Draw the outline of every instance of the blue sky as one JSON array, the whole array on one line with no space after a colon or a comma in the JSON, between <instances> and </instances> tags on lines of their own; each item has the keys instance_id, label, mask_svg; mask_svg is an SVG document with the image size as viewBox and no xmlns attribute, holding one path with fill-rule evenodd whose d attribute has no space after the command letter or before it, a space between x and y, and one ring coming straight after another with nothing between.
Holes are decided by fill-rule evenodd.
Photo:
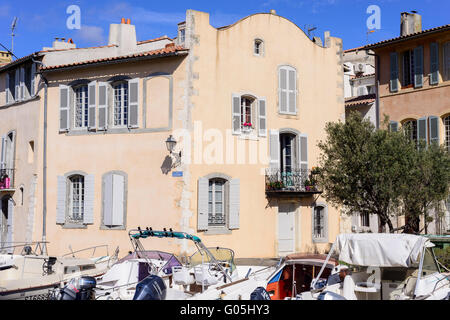
<instances>
[{"instance_id":1,"label":"blue sky","mask_svg":"<svg viewBox=\"0 0 450 320\"><path fill-rule=\"evenodd\" d=\"M16 32L14 53L19 57L41 50L43 46L51 46L54 37L72 38L78 47L94 46L107 44L110 23L119 23L122 17L129 18L136 27L138 40L144 40L166 35L170 37L176 36L177 23L185 20L185 13L188 8L211 13L211 24L216 27L230 24L250 14L269 11L274 8L278 14L291 20L303 29L313 26L318 28L312 34L323 37L323 31L330 30L332 35L343 39L345 50L367 44L367 31L366 22L369 16L366 12L369 5L378 5L381 9L381 29L369 35L369 42L373 43L398 36L400 31L400 12L415 10L423 15L423 28L426 29L450 23L450 0L321 0L239 0L215 1L208 0L186 1L173 0L167 1L141 0L79 0L61 1L39 0L0 0L0 43L11 48L10 25L15 15L19 18ZM67 30L66 23L68 16L66 10L69 5L78 5L81 10L81 30Z\"/></svg>"}]
</instances>

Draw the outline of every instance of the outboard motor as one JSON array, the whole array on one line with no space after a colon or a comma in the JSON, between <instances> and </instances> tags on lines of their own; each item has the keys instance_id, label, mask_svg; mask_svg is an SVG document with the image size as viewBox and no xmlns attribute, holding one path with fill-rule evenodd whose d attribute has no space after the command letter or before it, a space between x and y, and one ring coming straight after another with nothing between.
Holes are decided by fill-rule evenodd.
<instances>
[{"instance_id":1,"label":"outboard motor","mask_svg":"<svg viewBox=\"0 0 450 320\"><path fill-rule=\"evenodd\" d=\"M167 288L162 278L155 275L151 275L139 283L136 287L135 294L133 300L152 300L161 301L166 299Z\"/></svg>"},{"instance_id":2,"label":"outboard motor","mask_svg":"<svg viewBox=\"0 0 450 320\"><path fill-rule=\"evenodd\" d=\"M258 287L252 292L250 296L250 300L254 301L261 300L271 300L271 298L269 294L266 290L266 289L262 287Z\"/></svg>"},{"instance_id":3,"label":"outboard motor","mask_svg":"<svg viewBox=\"0 0 450 320\"><path fill-rule=\"evenodd\" d=\"M92 277L85 276L77 279L73 279L61 290L59 300L95 300L94 288L96 287L96 279Z\"/></svg>"}]
</instances>

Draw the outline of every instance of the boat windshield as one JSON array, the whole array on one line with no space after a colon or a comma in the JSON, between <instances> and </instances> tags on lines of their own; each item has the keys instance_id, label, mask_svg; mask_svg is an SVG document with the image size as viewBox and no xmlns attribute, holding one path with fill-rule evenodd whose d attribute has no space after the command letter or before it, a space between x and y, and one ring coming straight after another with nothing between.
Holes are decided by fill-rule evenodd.
<instances>
[{"instance_id":1,"label":"boat windshield","mask_svg":"<svg viewBox=\"0 0 450 320\"><path fill-rule=\"evenodd\" d=\"M132 253L120 260L119 263L132 259L144 259L157 260L166 262L163 268L163 272L166 274L170 274L173 267L178 266L182 266L182 265L176 256L172 254L165 252L153 250L151 251L140 251Z\"/></svg>"},{"instance_id":2,"label":"boat windshield","mask_svg":"<svg viewBox=\"0 0 450 320\"><path fill-rule=\"evenodd\" d=\"M234 251L230 249L226 248L207 248L210 252L219 263L227 263L231 269L233 273L236 268L234 261ZM203 263L211 263L210 258L207 254L205 250L202 249L193 254L189 259L190 265L192 267L199 265Z\"/></svg>"}]
</instances>

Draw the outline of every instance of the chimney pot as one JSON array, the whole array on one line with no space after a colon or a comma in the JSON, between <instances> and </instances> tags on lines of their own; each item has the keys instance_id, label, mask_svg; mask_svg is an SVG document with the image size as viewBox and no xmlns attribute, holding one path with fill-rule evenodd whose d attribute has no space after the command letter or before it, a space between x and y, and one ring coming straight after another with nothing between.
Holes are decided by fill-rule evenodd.
<instances>
[{"instance_id":1,"label":"chimney pot","mask_svg":"<svg viewBox=\"0 0 450 320\"><path fill-rule=\"evenodd\" d=\"M131 20L129 19L127 19L127 24L131 24Z\"/></svg>"},{"instance_id":2,"label":"chimney pot","mask_svg":"<svg viewBox=\"0 0 450 320\"><path fill-rule=\"evenodd\" d=\"M121 20L121 24L126 24L125 18L122 18Z\"/></svg>"}]
</instances>

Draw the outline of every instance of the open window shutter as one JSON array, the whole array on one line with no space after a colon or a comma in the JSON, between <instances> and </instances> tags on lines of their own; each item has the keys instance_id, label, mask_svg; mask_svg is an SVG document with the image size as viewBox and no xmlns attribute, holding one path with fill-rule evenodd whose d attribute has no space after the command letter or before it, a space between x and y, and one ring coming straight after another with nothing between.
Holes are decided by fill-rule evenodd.
<instances>
[{"instance_id":1,"label":"open window shutter","mask_svg":"<svg viewBox=\"0 0 450 320\"><path fill-rule=\"evenodd\" d=\"M20 101L20 69L16 69L15 74L15 94L14 96L16 101Z\"/></svg>"},{"instance_id":2,"label":"open window shutter","mask_svg":"<svg viewBox=\"0 0 450 320\"><path fill-rule=\"evenodd\" d=\"M70 89L69 87L64 85L60 85L59 87L60 95L60 132L67 132L69 129L69 121L70 99Z\"/></svg>"},{"instance_id":3,"label":"open window shutter","mask_svg":"<svg viewBox=\"0 0 450 320\"><path fill-rule=\"evenodd\" d=\"M437 43L431 43L430 46L430 85L434 85L439 83L439 44Z\"/></svg>"},{"instance_id":4,"label":"open window shutter","mask_svg":"<svg viewBox=\"0 0 450 320\"><path fill-rule=\"evenodd\" d=\"M417 121L417 128L418 142L423 141L428 142L428 135L427 118L422 118Z\"/></svg>"},{"instance_id":5,"label":"open window shutter","mask_svg":"<svg viewBox=\"0 0 450 320\"><path fill-rule=\"evenodd\" d=\"M103 131L107 129L108 111L108 84L104 82L99 82L98 89L98 93L99 97L98 102L98 130Z\"/></svg>"},{"instance_id":6,"label":"open window shutter","mask_svg":"<svg viewBox=\"0 0 450 320\"><path fill-rule=\"evenodd\" d=\"M205 178L200 178L198 181L198 231L204 231L208 230L208 217L209 211L208 207L209 187L209 180Z\"/></svg>"},{"instance_id":7,"label":"open window shutter","mask_svg":"<svg viewBox=\"0 0 450 320\"><path fill-rule=\"evenodd\" d=\"M391 121L389 126L390 132L398 132L398 128L399 126L398 122L394 121Z\"/></svg>"},{"instance_id":8,"label":"open window shutter","mask_svg":"<svg viewBox=\"0 0 450 320\"><path fill-rule=\"evenodd\" d=\"M437 143L439 146L440 141L439 132L439 123L440 119L438 117L434 116L430 116L429 118L430 128L430 144L433 143Z\"/></svg>"},{"instance_id":9,"label":"open window shutter","mask_svg":"<svg viewBox=\"0 0 450 320\"><path fill-rule=\"evenodd\" d=\"M264 137L268 136L267 135L267 107L266 100L261 98L258 102L258 130L259 136Z\"/></svg>"},{"instance_id":10,"label":"open window shutter","mask_svg":"<svg viewBox=\"0 0 450 320\"><path fill-rule=\"evenodd\" d=\"M296 106L297 100L297 77L296 70L295 70L291 68L288 71L288 87L289 91L288 102L289 107L288 109L289 113L294 114L296 114L297 110Z\"/></svg>"},{"instance_id":11,"label":"open window shutter","mask_svg":"<svg viewBox=\"0 0 450 320\"><path fill-rule=\"evenodd\" d=\"M138 121L139 99L139 80L140 79L136 78L128 81L129 87L129 117L128 126L131 128L139 128Z\"/></svg>"},{"instance_id":12,"label":"open window shutter","mask_svg":"<svg viewBox=\"0 0 450 320\"><path fill-rule=\"evenodd\" d=\"M63 176L58 176L57 179L57 210L56 223L59 224L63 224L65 223L66 213L66 208L67 190L66 192L67 186L67 182L65 177Z\"/></svg>"},{"instance_id":13,"label":"open window shutter","mask_svg":"<svg viewBox=\"0 0 450 320\"><path fill-rule=\"evenodd\" d=\"M419 46L414 49L414 78L414 84L415 88L419 88L423 86L423 46Z\"/></svg>"},{"instance_id":14,"label":"open window shutter","mask_svg":"<svg viewBox=\"0 0 450 320\"><path fill-rule=\"evenodd\" d=\"M124 201L125 189L125 180L124 176L115 174L110 174L105 177L103 186L104 188L103 210L104 224L106 226L124 226L124 213L125 205Z\"/></svg>"},{"instance_id":15,"label":"open window shutter","mask_svg":"<svg viewBox=\"0 0 450 320\"><path fill-rule=\"evenodd\" d=\"M444 72L446 80L450 80L450 42L448 42L445 44L444 51L444 60L445 58L444 64L445 70Z\"/></svg>"},{"instance_id":16,"label":"open window shutter","mask_svg":"<svg viewBox=\"0 0 450 320\"><path fill-rule=\"evenodd\" d=\"M233 94L232 97L232 126L233 134L240 134L241 132L241 99L240 95L237 95Z\"/></svg>"},{"instance_id":17,"label":"open window shutter","mask_svg":"<svg viewBox=\"0 0 450 320\"><path fill-rule=\"evenodd\" d=\"M20 85L19 83L20 91L20 100L24 100L25 98L25 70L22 66L22 68L20 68Z\"/></svg>"},{"instance_id":18,"label":"open window shutter","mask_svg":"<svg viewBox=\"0 0 450 320\"><path fill-rule=\"evenodd\" d=\"M308 169L308 136L305 134L300 134L299 137L299 148L300 154L299 158L300 162L300 169L304 172L306 173Z\"/></svg>"},{"instance_id":19,"label":"open window shutter","mask_svg":"<svg viewBox=\"0 0 450 320\"><path fill-rule=\"evenodd\" d=\"M390 54L390 91L393 92L398 92L398 53L394 52Z\"/></svg>"},{"instance_id":20,"label":"open window shutter","mask_svg":"<svg viewBox=\"0 0 450 320\"><path fill-rule=\"evenodd\" d=\"M14 227L14 202L12 198L11 197L8 201L8 210L7 229L7 246L12 246L14 237L13 236L14 230L13 225ZM8 253L12 254L14 250L14 248L9 248Z\"/></svg>"},{"instance_id":21,"label":"open window shutter","mask_svg":"<svg viewBox=\"0 0 450 320\"><path fill-rule=\"evenodd\" d=\"M288 111L288 70L285 68L280 68L279 71L279 112L282 113L287 113Z\"/></svg>"},{"instance_id":22,"label":"open window shutter","mask_svg":"<svg viewBox=\"0 0 450 320\"><path fill-rule=\"evenodd\" d=\"M89 130L92 130L96 128L96 96L97 90L96 92L97 81L92 81L88 86L88 126Z\"/></svg>"},{"instance_id":23,"label":"open window shutter","mask_svg":"<svg viewBox=\"0 0 450 320\"><path fill-rule=\"evenodd\" d=\"M104 179L103 184L103 224L106 226L113 226L113 176L112 174L108 174Z\"/></svg>"},{"instance_id":24,"label":"open window shutter","mask_svg":"<svg viewBox=\"0 0 450 320\"><path fill-rule=\"evenodd\" d=\"M35 89L36 81L36 65L34 62L31 67L31 88L30 95L31 97L35 96L36 92L36 87Z\"/></svg>"},{"instance_id":25,"label":"open window shutter","mask_svg":"<svg viewBox=\"0 0 450 320\"><path fill-rule=\"evenodd\" d=\"M232 230L239 229L240 227L240 223L239 219L240 213L240 179L234 179L230 181L229 206L229 229Z\"/></svg>"},{"instance_id":26,"label":"open window shutter","mask_svg":"<svg viewBox=\"0 0 450 320\"><path fill-rule=\"evenodd\" d=\"M95 198L94 189L94 175L88 175L84 177L85 190L84 191L84 215L83 219L84 224L93 224L94 222L94 202Z\"/></svg>"},{"instance_id":27,"label":"open window shutter","mask_svg":"<svg viewBox=\"0 0 450 320\"><path fill-rule=\"evenodd\" d=\"M279 131L277 130L270 130L270 137L269 141L270 145L269 144L270 160L270 168L273 169L280 169L280 154L281 156L280 147L280 140Z\"/></svg>"},{"instance_id":28,"label":"open window shutter","mask_svg":"<svg viewBox=\"0 0 450 320\"><path fill-rule=\"evenodd\" d=\"M2 136L0 140L1 144L0 165L0 169L5 169L6 165L5 166L6 158L6 136Z\"/></svg>"},{"instance_id":29,"label":"open window shutter","mask_svg":"<svg viewBox=\"0 0 450 320\"><path fill-rule=\"evenodd\" d=\"M8 104L12 102L12 97L9 85L10 85L10 78L9 73L6 73L5 78L5 90L6 100L6 104Z\"/></svg>"}]
</instances>

